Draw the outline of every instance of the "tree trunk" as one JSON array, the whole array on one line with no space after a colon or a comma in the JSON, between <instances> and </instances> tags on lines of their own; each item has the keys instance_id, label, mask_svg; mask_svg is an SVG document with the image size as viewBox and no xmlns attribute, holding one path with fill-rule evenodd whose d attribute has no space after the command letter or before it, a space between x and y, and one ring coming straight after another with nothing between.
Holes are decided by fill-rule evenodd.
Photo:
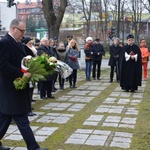
<instances>
[{"instance_id":1,"label":"tree trunk","mask_svg":"<svg viewBox=\"0 0 150 150\"><path fill-rule=\"evenodd\" d=\"M54 5L53 0L42 0L42 5L43 5L42 9L44 14L45 19L46 19L48 30L48 34L49 38L52 37L57 37L58 39L59 35L59 31L62 20L64 16L65 11L68 4L67 0L60 0L57 2L55 2L55 6L56 5L59 7L56 9L54 9Z\"/></svg>"}]
</instances>

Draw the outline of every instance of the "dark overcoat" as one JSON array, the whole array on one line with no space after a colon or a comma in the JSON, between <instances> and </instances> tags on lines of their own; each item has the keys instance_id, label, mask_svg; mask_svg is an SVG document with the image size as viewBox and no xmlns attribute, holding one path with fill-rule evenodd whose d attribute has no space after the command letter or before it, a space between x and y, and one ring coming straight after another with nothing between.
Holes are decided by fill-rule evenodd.
<instances>
[{"instance_id":1,"label":"dark overcoat","mask_svg":"<svg viewBox=\"0 0 150 150\"><path fill-rule=\"evenodd\" d=\"M85 60L94 60L93 59L95 51L95 48L93 44L88 48L90 49L84 49L85 56ZM92 51L93 54L91 54ZM88 58L89 59L87 59L87 58Z\"/></svg>"},{"instance_id":2,"label":"dark overcoat","mask_svg":"<svg viewBox=\"0 0 150 150\"><path fill-rule=\"evenodd\" d=\"M32 57L36 57L35 56L31 49L24 44L23 45L23 46L27 55L31 55Z\"/></svg>"},{"instance_id":3,"label":"dark overcoat","mask_svg":"<svg viewBox=\"0 0 150 150\"><path fill-rule=\"evenodd\" d=\"M79 55L79 51L76 49L70 49L67 51L68 65L73 69L79 69L80 68L78 60ZM76 59L76 61L73 61L71 58L73 55Z\"/></svg>"},{"instance_id":4,"label":"dark overcoat","mask_svg":"<svg viewBox=\"0 0 150 150\"><path fill-rule=\"evenodd\" d=\"M51 52L49 46L40 45L37 51L37 55L39 56L43 54L48 54L46 55L51 56ZM53 75L47 75L46 78L47 81L51 81L53 79Z\"/></svg>"},{"instance_id":5,"label":"dark overcoat","mask_svg":"<svg viewBox=\"0 0 150 150\"><path fill-rule=\"evenodd\" d=\"M46 54L50 56L51 56L50 48L48 46L40 45L37 51L37 55L39 55L39 56L45 53Z\"/></svg>"},{"instance_id":6,"label":"dark overcoat","mask_svg":"<svg viewBox=\"0 0 150 150\"><path fill-rule=\"evenodd\" d=\"M121 64L121 71L120 82L120 86L123 88L121 89L125 89L125 87L136 87L141 86L142 74L142 65L141 56L141 52L138 46L134 44L132 46L128 45L124 46L122 56L123 54L122 58L120 66ZM137 61L131 59L131 57L127 62L125 59L125 53L130 54L132 51L135 54L137 54Z\"/></svg>"},{"instance_id":7,"label":"dark overcoat","mask_svg":"<svg viewBox=\"0 0 150 150\"><path fill-rule=\"evenodd\" d=\"M0 41L0 113L11 115L20 114L25 114L29 112L30 109L29 92L28 86L26 89L22 90L16 90L14 86L13 82L16 78L24 76L23 75L23 73L21 71L21 62L22 58L26 56L23 46L21 46L8 34L6 34Z\"/></svg>"},{"instance_id":8,"label":"dark overcoat","mask_svg":"<svg viewBox=\"0 0 150 150\"><path fill-rule=\"evenodd\" d=\"M118 45L115 46L114 44L110 46L109 50L110 56L108 64L110 66L116 66L116 61L119 61L120 54L122 50L122 48ZM119 57L118 58L116 57L118 54Z\"/></svg>"},{"instance_id":9,"label":"dark overcoat","mask_svg":"<svg viewBox=\"0 0 150 150\"><path fill-rule=\"evenodd\" d=\"M97 61L101 61L102 59L102 55L106 54L105 53L103 45L102 46L99 42L99 44L94 44L95 51L94 52L94 58L93 59Z\"/></svg>"}]
</instances>

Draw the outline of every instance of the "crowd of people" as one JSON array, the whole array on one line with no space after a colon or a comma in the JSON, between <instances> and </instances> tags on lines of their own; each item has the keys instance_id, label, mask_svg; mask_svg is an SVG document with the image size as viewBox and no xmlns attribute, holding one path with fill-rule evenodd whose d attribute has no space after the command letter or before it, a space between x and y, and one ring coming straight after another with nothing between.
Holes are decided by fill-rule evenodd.
<instances>
[{"instance_id":1,"label":"crowd of people","mask_svg":"<svg viewBox=\"0 0 150 150\"><path fill-rule=\"evenodd\" d=\"M33 110L31 103L36 100L33 100L33 93L35 86L30 81L28 86L24 89L20 90L16 90L14 86L13 81L17 78L21 78L24 76L29 79L32 75L28 72L22 72L21 65L21 61L25 56L30 55L33 57L37 57L43 54L47 54L47 55L55 57L56 59L68 64L72 69L72 74L68 77L68 81L70 85L70 88L76 88L77 75L77 71L80 67L78 62L79 52L79 45L73 37L69 36L67 38L67 42L65 43L61 42L57 43L56 40L52 38L48 40L47 38L37 39L34 40L30 37L24 36L26 29L26 25L24 21L19 19L14 19L10 24L10 29L8 33L0 40L0 50L1 48L0 54L1 58L0 61L0 82L1 82L0 86L2 89L0 92L0 150L10 150L10 148L3 146L1 140L5 135L10 124L13 122L17 125L22 136L27 146L27 150L49 150L46 148L41 148L37 142L31 129L29 123L28 116L32 116L37 115L31 111ZM56 91L55 83L58 77L60 89L64 91L64 85L65 79L56 71L52 74L46 76L46 80L39 81L37 86L39 91L40 99L55 98L52 94L52 92Z\"/></svg>"},{"instance_id":2,"label":"crowd of people","mask_svg":"<svg viewBox=\"0 0 150 150\"><path fill-rule=\"evenodd\" d=\"M34 39L34 40L30 37L25 37L24 34L26 31L26 26L25 22L19 19L15 19L11 22L9 31L0 41L0 57L1 55L0 64L0 96L0 140L3 138L12 120L16 123L25 142L28 150L49 150L46 148L41 148L36 141L33 133L29 125L28 116L32 116L37 115L31 111L33 110L31 103L36 100L33 100L33 92L35 87L36 86L29 82L29 86L22 90L17 91L14 87L13 82L16 78L25 76L30 79L31 75L29 72L23 73L20 68L22 58L28 55L35 57L45 54L52 56L61 61L69 65L73 70L71 75L66 79L62 78L62 76L56 71L52 74L46 76L46 80L38 82L37 86L40 97L43 100L48 98L52 99L56 98L51 94L57 90L55 84L58 80L60 90L64 90L65 89L64 85L67 80L71 88L76 88L77 76L77 70L80 69L78 60L80 53L80 48L76 40L71 36L67 36L67 43L61 42L58 43L56 39L52 38L49 39L45 37L41 39ZM120 42L119 38L113 38L113 44L109 48L109 52L110 56L108 64L110 67L110 82L114 82L114 73L116 73L116 81L120 84L121 88L127 92L135 92L141 84L142 78L142 65L144 69L143 74L144 80L148 79L147 71L149 52L144 39L140 40L140 48L134 42L134 37L131 33L127 37L127 42L124 46L124 43ZM84 50L85 56L85 77L87 81L96 80L101 80L101 67L102 57L106 54L103 46L100 42L99 38L94 39L91 37L87 37L85 40ZM10 150L10 148L4 147L0 141L0 150Z\"/></svg>"},{"instance_id":3,"label":"crowd of people","mask_svg":"<svg viewBox=\"0 0 150 150\"><path fill-rule=\"evenodd\" d=\"M40 40L38 39L33 40L31 37L23 37L23 39L21 40L23 44L23 46L27 55L31 55L33 57L37 57L43 54L47 54L48 56L52 56L61 61L69 65L72 69L73 70L71 75L67 78L70 85L70 88L76 88L77 74L77 70L80 68L78 60L79 54L79 46L77 42L73 37L69 36L67 37L67 41L66 43L62 42L57 43L57 41L52 38L49 39L45 37ZM45 99L49 98L51 99L55 98L52 94L53 91L54 93L57 89L55 86L56 81L58 80L59 85L59 89L64 90L65 79L56 71L53 74L49 75L46 76L46 80L42 81L39 81L37 85L39 94L41 99ZM30 104L35 101L33 98L33 94L34 86L36 86L31 84L33 83L29 83L29 88ZM28 112L28 116L32 116L37 115L31 111L34 109L31 107L29 114Z\"/></svg>"},{"instance_id":4,"label":"crowd of people","mask_svg":"<svg viewBox=\"0 0 150 150\"><path fill-rule=\"evenodd\" d=\"M147 80L148 75L147 70L148 65L149 57L150 54L145 40L143 38L140 42L140 47L134 43L134 37L132 34L128 34L126 38L126 44L122 43L119 38L115 37L113 39L113 43L109 48L109 52L110 56L109 59L108 64L110 67L110 78L109 83L113 82L114 78L114 74L116 74L116 80L119 84L120 82L120 87L127 92L134 92L138 90L138 86L141 86L142 76L142 65L143 67L143 80ZM105 55L105 51L103 47L100 43L100 39L95 38L94 42L92 37L88 37L87 36L86 41L84 48L85 58L85 65L86 63L85 70L86 81L91 81L91 72L92 74L93 80L101 80L100 75L102 56Z\"/></svg>"}]
</instances>

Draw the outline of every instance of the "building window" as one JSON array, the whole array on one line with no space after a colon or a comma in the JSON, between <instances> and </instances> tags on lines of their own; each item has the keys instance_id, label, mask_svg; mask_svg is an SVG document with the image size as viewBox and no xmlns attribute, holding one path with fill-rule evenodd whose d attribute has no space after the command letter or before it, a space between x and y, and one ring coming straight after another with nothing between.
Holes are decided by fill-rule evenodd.
<instances>
[{"instance_id":1,"label":"building window","mask_svg":"<svg viewBox=\"0 0 150 150\"><path fill-rule=\"evenodd\" d=\"M22 12L26 12L26 11L25 7L23 10L22 8Z\"/></svg>"},{"instance_id":2,"label":"building window","mask_svg":"<svg viewBox=\"0 0 150 150\"><path fill-rule=\"evenodd\" d=\"M21 11L21 9L17 9L17 12L20 13Z\"/></svg>"}]
</instances>

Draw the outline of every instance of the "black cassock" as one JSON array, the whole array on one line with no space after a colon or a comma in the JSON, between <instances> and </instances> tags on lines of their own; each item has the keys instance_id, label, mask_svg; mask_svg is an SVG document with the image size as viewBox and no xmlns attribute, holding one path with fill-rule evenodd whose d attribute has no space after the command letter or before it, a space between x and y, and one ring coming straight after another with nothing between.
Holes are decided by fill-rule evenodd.
<instances>
[{"instance_id":1,"label":"black cassock","mask_svg":"<svg viewBox=\"0 0 150 150\"><path fill-rule=\"evenodd\" d=\"M138 86L141 86L142 74L142 65L141 56L141 52L138 46L134 44L131 46L129 45L125 45L122 52L121 61L120 68L121 66L120 71L121 75L120 76L120 85L122 89L127 90L133 90L133 91L138 89ZM133 54L137 54L137 61L133 60L130 57L128 61L126 61L125 57L125 53L129 54L128 55L132 53Z\"/></svg>"}]
</instances>

